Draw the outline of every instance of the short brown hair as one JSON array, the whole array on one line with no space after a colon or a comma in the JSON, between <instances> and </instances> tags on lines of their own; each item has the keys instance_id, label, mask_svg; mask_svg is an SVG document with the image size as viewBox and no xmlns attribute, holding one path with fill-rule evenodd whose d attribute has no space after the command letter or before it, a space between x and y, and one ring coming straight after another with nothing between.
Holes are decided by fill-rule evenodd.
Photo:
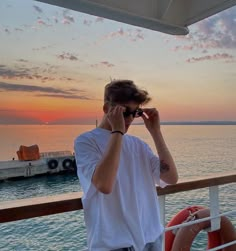
<instances>
[{"instance_id":1,"label":"short brown hair","mask_svg":"<svg viewBox=\"0 0 236 251\"><path fill-rule=\"evenodd\" d=\"M136 86L132 80L113 80L105 86L104 101L104 102L119 103L126 103L131 101L135 102L139 104L144 104L148 103L151 99L147 91L140 89Z\"/></svg>"}]
</instances>

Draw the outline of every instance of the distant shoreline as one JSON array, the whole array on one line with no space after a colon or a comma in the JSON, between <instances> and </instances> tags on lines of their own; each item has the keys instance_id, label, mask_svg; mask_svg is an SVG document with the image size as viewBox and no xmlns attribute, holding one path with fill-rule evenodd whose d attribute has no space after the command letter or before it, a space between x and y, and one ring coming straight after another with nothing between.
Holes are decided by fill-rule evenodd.
<instances>
[{"instance_id":1,"label":"distant shoreline","mask_svg":"<svg viewBox=\"0 0 236 251\"><path fill-rule=\"evenodd\" d=\"M160 123L162 124L160 125L236 125L236 121L164 121ZM51 123L45 124L23 124L25 123L17 124L12 124L2 123L0 126L3 125L40 125L44 126L45 125L60 125L64 126L69 125L94 125L96 124L90 123L86 124L72 123L60 123L60 124L55 123L49 124ZM135 123L132 125L143 125L143 122Z\"/></svg>"},{"instance_id":2,"label":"distant shoreline","mask_svg":"<svg viewBox=\"0 0 236 251\"><path fill-rule=\"evenodd\" d=\"M236 121L193 121L195 122L187 121L179 121L175 122L161 122L162 125L236 125Z\"/></svg>"}]
</instances>

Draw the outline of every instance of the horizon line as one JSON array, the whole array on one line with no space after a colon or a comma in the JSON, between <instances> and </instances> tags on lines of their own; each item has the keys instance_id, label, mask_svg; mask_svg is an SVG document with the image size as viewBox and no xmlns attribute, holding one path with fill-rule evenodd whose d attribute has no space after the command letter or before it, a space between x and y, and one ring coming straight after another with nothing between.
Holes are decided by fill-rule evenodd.
<instances>
[{"instance_id":1,"label":"horizon line","mask_svg":"<svg viewBox=\"0 0 236 251\"><path fill-rule=\"evenodd\" d=\"M182 121L161 121L160 123L163 125L199 125L236 125L236 120L206 120L190 121L184 120ZM0 125L96 125L96 123L90 123L92 122L84 123L55 123L51 122L53 123L0 123ZM141 125L145 123L143 122L139 122L137 123L133 123L133 125Z\"/></svg>"}]
</instances>

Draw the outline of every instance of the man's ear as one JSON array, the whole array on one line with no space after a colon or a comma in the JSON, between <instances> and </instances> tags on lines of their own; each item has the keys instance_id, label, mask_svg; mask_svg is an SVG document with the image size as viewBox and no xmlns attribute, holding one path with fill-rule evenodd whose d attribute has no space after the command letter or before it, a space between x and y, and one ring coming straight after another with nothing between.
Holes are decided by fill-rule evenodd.
<instances>
[{"instance_id":1,"label":"man's ear","mask_svg":"<svg viewBox=\"0 0 236 251\"><path fill-rule=\"evenodd\" d=\"M106 102L103 106L103 111L105 114L108 113L109 108L109 104L107 103Z\"/></svg>"}]
</instances>

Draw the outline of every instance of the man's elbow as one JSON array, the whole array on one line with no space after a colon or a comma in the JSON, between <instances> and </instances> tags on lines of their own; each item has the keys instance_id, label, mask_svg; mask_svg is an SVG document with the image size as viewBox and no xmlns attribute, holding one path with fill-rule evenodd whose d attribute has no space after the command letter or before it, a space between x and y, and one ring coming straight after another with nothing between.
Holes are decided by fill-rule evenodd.
<instances>
[{"instance_id":1,"label":"man's elbow","mask_svg":"<svg viewBox=\"0 0 236 251\"><path fill-rule=\"evenodd\" d=\"M94 186L95 186L98 191L104 194L110 194L112 192L113 188L113 184L112 182L107 180L106 178L104 181L104 179L97 175L96 176L96 172L95 171L92 178L92 182Z\"/></svg>"},{"instance_id":2,"label":"man's elbow","mask_svg":"<svg viewBox=\"0 0 236 251\"><path fill-rule=\"evenodd\" d=\"M177 173L176 175L175 175L170 178L168 183L171 185L173 185L177 184L179 178Z\"/></svg>"},{"instance_id":3,"label":"man's elbow","mask_svg":"<svg viewBox=\"0 0 236 251\"><path fill-rule=\"evenodd\" d=\"M177 184L178 180L178 174L174 174L176 175L162 175L161 178L163 181L169 185L173 185Z\"/></svg>"},{"instance_id":4,"label":"man's elbow","mask_svg":"<svg viewBox=\"0 0 236 251\"><path fill-rule=\"evenodd\" d=\"M109 187L101 187L97 190L100 190L98 191L104 194L108 194L107 195L111 193L112 191L113 190Z\"/></svg>"},{"instance_id":5,"label":"man's elbow","mask_svg":"<svg viewBox=\"0 0 236 251\"><path fill-rule=\"evenodd\" d=\"M108 185L101 184L97 183L99 184L94 184L98 191L104 194L110 194L112 191L112 186Z\"/></svg>"}]
</instances>

